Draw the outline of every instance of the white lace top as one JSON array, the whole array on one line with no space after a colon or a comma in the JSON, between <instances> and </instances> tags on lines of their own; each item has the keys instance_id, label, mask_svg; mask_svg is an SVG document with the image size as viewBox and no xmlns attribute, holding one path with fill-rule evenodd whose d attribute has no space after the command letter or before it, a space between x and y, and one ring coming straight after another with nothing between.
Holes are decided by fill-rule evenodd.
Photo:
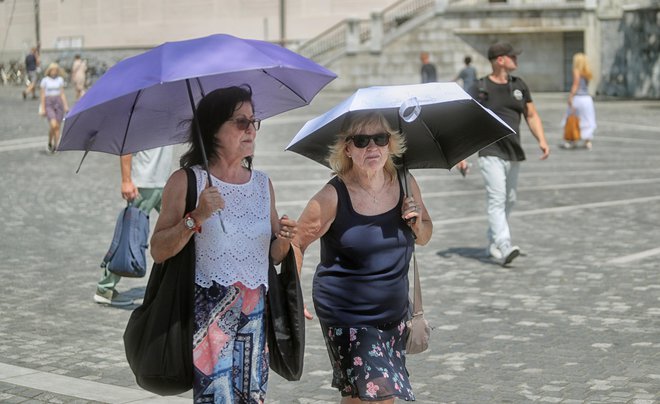
<instances>
[{"instance_id":1,"label":"white lace top","mask_svg":"<svg viewBox=\"0 0 660 404\"><path fill-rule=\"evenodd\" d=\"M212 184L218 188L226 206L221 212L226 234L223 230L217 214L213 216L202 224L202 233L195 233L196 265L196 284L203 287L209 287L214 281L226 287L240 281L248 288L255 289L261 285L268 286L268 258L271 234L270 209L270 194L268 178L265 173L253 170L250 180L244 184L232 184L226 183L212 176ZM206 187L207 173L199 166L192 167L197 179L197 195Z\"/></svg>"}]
</instances>

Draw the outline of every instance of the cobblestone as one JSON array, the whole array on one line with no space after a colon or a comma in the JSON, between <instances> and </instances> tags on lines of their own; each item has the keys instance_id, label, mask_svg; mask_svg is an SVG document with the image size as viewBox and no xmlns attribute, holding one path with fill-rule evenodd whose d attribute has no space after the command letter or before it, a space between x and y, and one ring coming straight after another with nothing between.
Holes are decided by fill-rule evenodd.
<instances>
[{"instance_id":1,"label":"cobblestone","mask_svg":"<svg viewBox=\"0 0 660 404\"><path fill-rule=\"evenodd\" d=\"M485 257L485 200L483 187L474 156L471 173L465 178L454 172L421 169L414 171L435 224L433 240L418 250L426 314L434 328L429 351L407 358L418 403L660 403L660 282L658 268L660 229L659 101L597 101L598 128L593 150L559 150L561 116L566 108L563 94L536 94L535 100L554 151L548 161L540 161L533 139L525 127L523 137L528 158L521 170L518 204L511 218L513 237L524 253L506 269ZM83 153L46 154L46 123L36 115L37 103L20 99L20 89L1 87L0 92L0 167L0 210L5 213L0 235L2 289L0 304L0 403L97 403L81 389L64 395L35 385L22 385L24 374L36 372L44 378L69 377L71 381L139 393L123 352L122 333L131 310L99 306L91 300L100 272L99 263L110 242L116 214L123 205L119 192L118 157L93 153L87 156L79 174L75 173ZM342 99L346 94L322 93L312 105L263 122L254 165L270 174L276 190L279 213L297 217L308 200L330 176L328 170L282 149L306 120ZM331 372L317 320L308 322L305 372L300 382L286 382L271 372L267 403L338 403L338 393L330 386ZM306 258L303 279L304 292L309 300L314 263L318 260L318 246L312 246ZM124 279L118 287L137 300L143 295L146 279ZM147 397L132 402L172 402L190 399L190 393L170 399ZM109 395L106 402L123 402Z\"/></svg>"}]
</instances>

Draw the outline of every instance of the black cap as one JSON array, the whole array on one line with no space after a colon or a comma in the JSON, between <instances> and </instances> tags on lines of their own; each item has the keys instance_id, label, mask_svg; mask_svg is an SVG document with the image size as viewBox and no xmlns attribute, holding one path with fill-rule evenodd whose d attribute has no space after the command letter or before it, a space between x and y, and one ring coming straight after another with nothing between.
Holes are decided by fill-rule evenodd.
<instances>
[{"instance_id":1,"label":"black cap","mask_svg":"<svg viewBox=\"0 0 660 404\"><path fill-rule=\"evenodd\" d=\"M500 56L510 56L519 55L522 51L514 49L514 48L510 43L504 42L499 42L494 44L489 47L487 56L490 61Z\"/></svg>"}]
</instances>

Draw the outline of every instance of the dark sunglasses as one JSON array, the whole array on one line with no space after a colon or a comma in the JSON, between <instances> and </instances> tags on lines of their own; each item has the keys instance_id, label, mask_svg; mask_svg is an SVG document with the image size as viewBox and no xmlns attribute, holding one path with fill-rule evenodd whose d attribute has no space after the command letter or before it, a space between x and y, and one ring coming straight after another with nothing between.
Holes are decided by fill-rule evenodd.
<instances>
[{"instance_id":1,"label":"dark sunglasses","mask_svg":"<svg viewBox=\"0 0 660 404\"><path fill-rule=\"evenodd\" d=\"M259 119L252 119L252 120L245 118L241 117L239 118L232 118L227 120L229 121L233 121L238 129L242 131L246 131L251 123L254 127L257 132L260 128L260 124L261 120Z\"/></svg>"},{"instance_id":2,"label":"dark sunglasses","mask_svg":"<svg viewBox=\"0 0 660 404\"><path fill-rule=\"evenodd\" d=\"M377 146L385 146L389 144L390 134L386 133L380 133L378 134L370 135L358 134L347 137L346 142L352 141L356 148L366 148L372 139Z\"/></svg>"}]
</instances>

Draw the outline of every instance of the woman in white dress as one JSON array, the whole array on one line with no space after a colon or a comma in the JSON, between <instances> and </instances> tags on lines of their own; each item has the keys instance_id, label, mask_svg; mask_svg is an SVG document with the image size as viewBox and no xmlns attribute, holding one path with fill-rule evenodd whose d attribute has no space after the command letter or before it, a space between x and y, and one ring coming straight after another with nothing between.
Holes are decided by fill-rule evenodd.
<instances>
[{"instance_id":1,"label":"woman in white dress","mask_svg":"<svg viewBox=\"0 0 660 404\"><path fill-rule=\"evenodd\" d=\"M592 73L588 63L585 53L576 53L573 57L573 80L568 100L568 110L567 115L573 113L577 115L579 119L580 133L581 140L584 141L583 146L589 150L592 148L592 143L594 132L597 127L593 99L588 92L588 84L592 77ZM572 148L578 146L578 142L567 142L562 146L565 148Z\"/></svg>"}]
</instances>

